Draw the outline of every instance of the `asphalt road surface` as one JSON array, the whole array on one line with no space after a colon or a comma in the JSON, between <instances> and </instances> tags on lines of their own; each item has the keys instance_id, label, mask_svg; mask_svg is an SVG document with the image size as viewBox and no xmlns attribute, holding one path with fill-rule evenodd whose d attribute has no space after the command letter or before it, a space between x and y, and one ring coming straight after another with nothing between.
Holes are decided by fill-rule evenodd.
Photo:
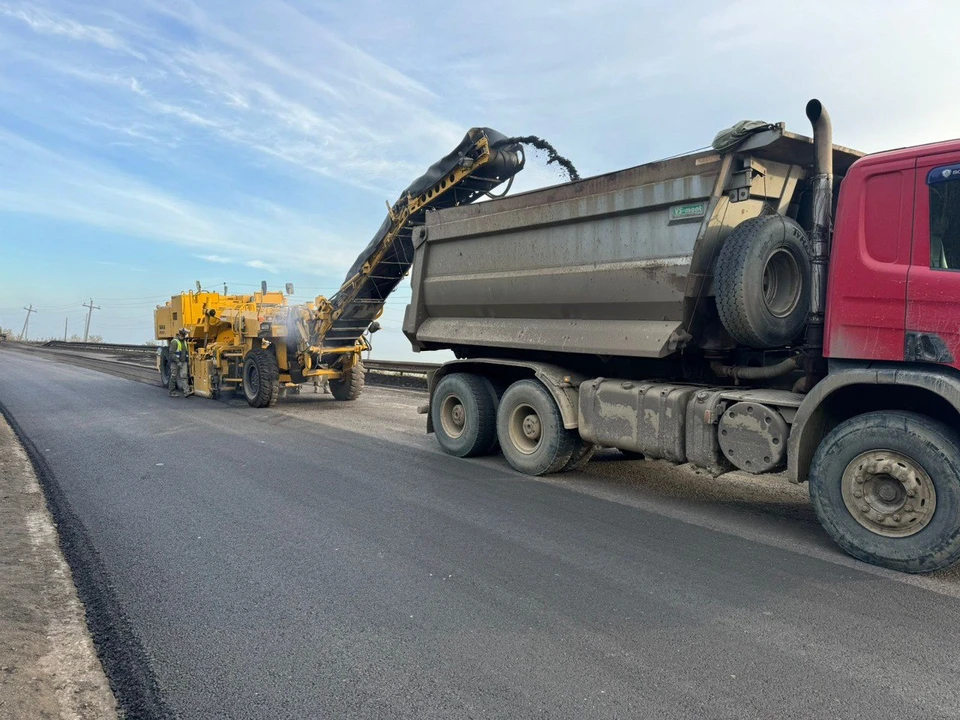
<instances>
[{"instance_id":1,"label":"asphalt road surface","mask_svg":"<svg viewBox=\"0 0 960 720\"><path fill-rule=\"evenodd\" d=\"M581 473L545 481L518 476L500 458L466 461L441 455L412 411L419 398L405 391L372 388L354 405L308 394L273 410L254 410L239 402L170 398L161 389L34 356L0 350L0 401L39 454L99 563L97 582L119 605L128 636L97 639L136 647L166 709L180 718L818 718L960 718L960 584L955 573L920 579L867 567L845 557L829 543L813 519L801 488L696 477L664 466L602 457Z\"/></svg>"}]
</instances>

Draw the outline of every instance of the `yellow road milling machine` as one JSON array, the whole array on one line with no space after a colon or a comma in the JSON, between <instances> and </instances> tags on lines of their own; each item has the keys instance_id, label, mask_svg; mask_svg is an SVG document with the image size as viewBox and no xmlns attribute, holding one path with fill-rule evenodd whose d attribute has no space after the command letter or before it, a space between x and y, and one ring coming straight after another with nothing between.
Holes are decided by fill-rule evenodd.
<instances>
[{"instance_id":1,"label":"yellow road milling machine","mask_svg":"<svg viewBox=\"0 0 960 720\"><path fill-rule=\"evenodd\" d=\"M241 389L251 407L268 407L276 404L282 388L298 388L303 384L326 380L334 399L346 401L357 399L364 385L362 353L368 346L364 334L377 329L376 321L383 312L385 300L409 271L414 255L414 229L424 224L427 211L471 203L513 177L522 169L525 160L517 141L487 128L473 128L453 152L441 159L406 189L392 207L373 239L358 257L338 292L330 298L320 296L307 304L289 305L283 292L267 292L266 282L253 294L231 295L200 290L181 293L155 310L155 338L170 341L182 327L188 335L190 381L196 396L216 398L223 389ZM166 386L170 371L166 347L162 347L159 358L160 381Z\"/></svg>"}]
</instances>

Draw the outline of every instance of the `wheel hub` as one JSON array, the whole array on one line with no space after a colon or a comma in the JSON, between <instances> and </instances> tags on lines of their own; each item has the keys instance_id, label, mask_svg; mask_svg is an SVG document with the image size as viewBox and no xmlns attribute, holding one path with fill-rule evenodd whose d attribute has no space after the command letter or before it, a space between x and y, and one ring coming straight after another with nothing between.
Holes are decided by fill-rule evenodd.
<instances>
[{"instance_id":1,"label":"wheel hub","mask_svg":"<svg viewBox=\"0 0 960 720\"><path fill-rule=\"evenodd\" d=\"M534 442L540 439L541 429L539 417L532 414L526 416L523 421L522 426L524 434L527 438Z\"/></svg>"},{"instance_id":2,"label":"wheel hub","mask_svg":"<svg viewBox=\"0 0 960 720\"><path fill-rule=\"evenodd\" d=\"M841 480L841 491L847 509L858 523L875 533L889 537L906 537L917 533L929 523L936 509L936 492L932 480L923 467L907 456L893 451L879 450L861 454L848 465Z\"/></svg>"},{"instance_id":3,"label":"wheel hub","mask_svg":"<svg viewBox=\"0 0 960 720\"><path fill-rule=\"evenodd\" d=\"M525 404L520 404L510 413L509 432L510 440L515 448L525 455L533 454L540 445L542 437L542 428L540 416L532 406Z\"/></svg>"},{"instance_id":4,"label":"wheel hub","mask_svg":"<svg viewBox=\"0 0 960 720\"><path fill-rule=\"evenodd\" d=\"M444 432L451 438L458 438L464 431L466 420L466 412L462 401L456 395L449 395L442 401L440 414L441 424Z\"/></svg>"}]
</instances>

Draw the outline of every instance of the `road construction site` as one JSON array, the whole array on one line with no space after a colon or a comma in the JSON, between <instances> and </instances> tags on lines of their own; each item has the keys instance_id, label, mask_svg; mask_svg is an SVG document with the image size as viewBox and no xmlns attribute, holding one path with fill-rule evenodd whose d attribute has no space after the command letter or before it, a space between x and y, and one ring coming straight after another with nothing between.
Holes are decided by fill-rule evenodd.
<instances>
[{"instance_id":1,"label":"road construction site","mask_svg":"<svg viewBox=\"0 0 960 720\"><path fill-rule=\"evenodd\" d=\"M571 181L504 198L527 159L520 145L551 148L536 136L512 138L478 127L402 192L333 295L296 303L293 284L237 294L196 286L171 296L153 312L156 347L63 343L5 344L0 353L0 405L35 464L106 675L126 717L466 717L953 718L960 715L955 632L960 613L960 333L938 321L960 258L960 140L869 155L834 144L831 116L814 98L805 107L813 138L790 132L783 123L743 122L719 132L708 149L585 179L555 150ZM401 328L414 351L447 351L445 364L375 362L368 359L388 295L409 276L412 293ZM876 257L910 260L881 283Z\"/></svg>"},{"instance_id":2,"label":"road construction site","mask_svg":"<svg viewBox=\"0 0 960 720\"><path fill-rule=\"evenodd\" d=\"M732 473L715 478L666 463L629 460L615 450L602 451L583 470L540 478L517 474L500 456L461 460L444 454L423 431L423 391L373 385L353 404L307 391L271 408L253 411L243 399L169 398L158 386L156 370L124 358L4 345L0 350L0 403L34 454L99 654L127 717L685 717L738 718L799 717L949 718L960 713L954 675L960 575L956 569L924 576L907 575L859 563L834 546L817 523L804 486Z\"/></svg>"}]
</instances>

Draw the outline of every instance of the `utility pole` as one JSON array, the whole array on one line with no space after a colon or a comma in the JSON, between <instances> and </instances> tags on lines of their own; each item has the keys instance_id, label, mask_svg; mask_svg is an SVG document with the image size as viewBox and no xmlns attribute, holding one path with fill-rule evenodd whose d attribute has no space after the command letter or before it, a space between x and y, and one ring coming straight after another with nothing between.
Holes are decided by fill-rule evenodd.
<instances>
[{"instance_id":1,"label":"utility pole","mask_svg":"<svg viewBox=\"0 0 960 720\"><path fill-rule=\"evenodd\" d=\"M82 304L82 306L88 308L88 316L86 321L83 339L83 342L87 342L88 338L91 319L93 310L97 310L102 309L98 306L95 306L94 307L92 297L89 304Z\"/></svg>"},{"instance_id":2,"label":"utility pole","mask_svg":"<svg viewBox=\"0 0 960 720\"><path fill-rule=\"evenodd\" d=\"M28 327L30 315L36 312L38 312L32 308L32 302L29 307L25 307L23 308L27 313L22 331L19 337L21 341L25 340L27 336Z\"/></svg>"},{"instance_id":3,"label":"utility pole","mask_svg":"<svg viewBox=\"0 0 960 720\"><path fill-rule=\"evenodd\" d=\"M68 318L65 318L64 340L65 343L67 341L68 325Z\"/></svg>"}]
</instances>

